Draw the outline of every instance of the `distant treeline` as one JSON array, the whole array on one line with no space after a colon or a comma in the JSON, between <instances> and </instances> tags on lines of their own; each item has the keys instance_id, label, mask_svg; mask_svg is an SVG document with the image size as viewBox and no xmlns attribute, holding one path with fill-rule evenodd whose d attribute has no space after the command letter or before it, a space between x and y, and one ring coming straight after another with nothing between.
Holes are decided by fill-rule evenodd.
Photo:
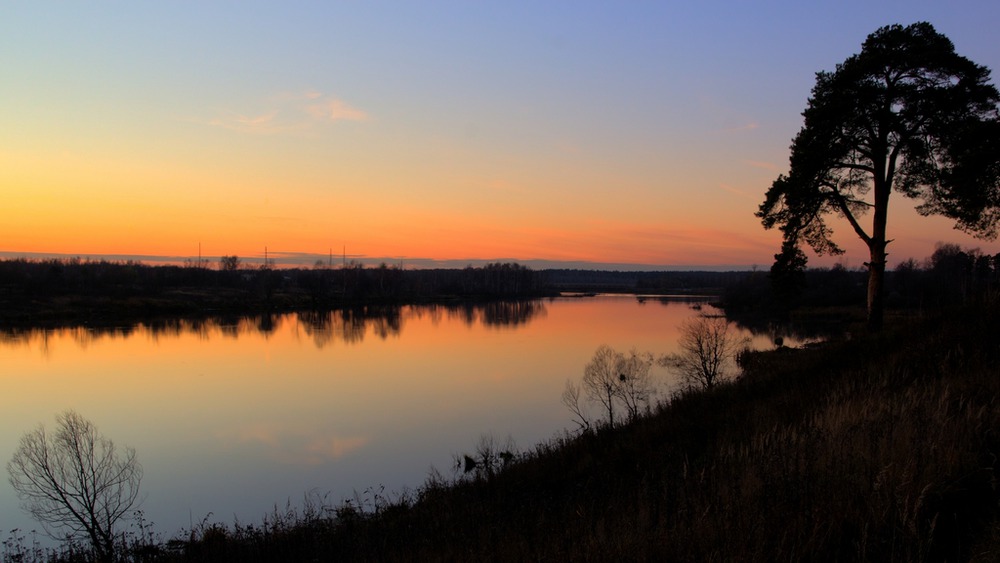
<instances>
[{"instance_id":1,"label":"distant treeline","mask_svg":"<svg viewBox=\"0 0 1000 563\"><path fill-rule=\"evenodd\" d=\"M403 303L455 299L522 299L546 296L550 291L542 273L514 263L496 263L462 269L405 270L396 266L366 267L358 263L349 263L342 267L305 269L281 269L242 266L236 256L222 259L218 268L192 265L180 266L152 266L133 261L51 260L16 259L0 261L0 322L19 323L76 317L94 320L109 316L160 315L337 308L365 304Z\"/></svg>"},{"instance_id":2,"label":"distant treeline","mask_svg":"<svg viewBox=\"0 0 1000 563\"><path fill-rule=\"evenodd\" d=\"M983 254L979 249L964 249L954 244L939 244L932 256L921 262L911 259L902 262L894 269L886 272L886 304L888 309L935 309L972 304L995 299L1000 291L1000 255ZM867 268L851 269L838 265L831 268L808 269L794 274L779 277L772 273L762 271L742 273L736 282L726 285L721 299L730 313L762 312L766 313L803 307L833 307L863 305L867 297Z\"/></svg>"},{"instance_id":3,"label":"distant treeline","mask_svg":"<svg viewBox=\"0 0 1000 563\"><path fill-rule=\"evenodd\" d=\"M592 292L624 292L689 295L694 294L717 295L730 312L753 312L770 313L804 307L835 307L864 305L867 293L867 268L849 269L840 264L830 268L812 268L780 276L765 270L739 271L696 271L640 272L574 270L543 270L549 288L559 291ZM1000 290L1000 255L987 255L976 249L964 249L954 244L939 244L934 253L922 262L912 259L902 262L894 269L886 272L885 292L889 309L938 308L968 304L996 295Z\"/></svg>"},{"instance_id":4,"label":"distant treeline","mask_svg":"<svg viewBox=\"0 0 1000 563\"><path fill-rule=\"evenodd\" d=\"M603 271L572 269L553 269L544 271L547 281L552 288L561 291L594 292L626 292L688 295L693 294L718 295L724 288L743 281L747 276L748 272L732 271L668 271L648 272L626 271Z\"/></svg>"},{"instance_id":5,"label":"distant treeline","mask_svg":"<svg viewBox=\"0 0 1000 563\"><path fill-rule=\"evenodd\" d=\"M452 300L517 300L549 296L564 292L620 292L671 295L718 295L729 313L770 314L802 307L858 306L866 302L866 270L837 266L781 274L764 271L682 271L636 272L559 269L537 271L516 263L493 263L478 268L408 270L384 263L374 268L356 262L330 267L319 263L313 268L280 269L242 263L237 256L223 256L218 264L148 265L139 262L76 259L0 260L0 325L73 321L110 322L142 316L198 315L226 313L254 314L290 310L319 310L367 305L437 302ZM922 263L909 259L886 273L887 306L891 309L915 308L926 309L973 303L1000 292L1000 256L944 243Z\"/></svg>"}]
</instances>

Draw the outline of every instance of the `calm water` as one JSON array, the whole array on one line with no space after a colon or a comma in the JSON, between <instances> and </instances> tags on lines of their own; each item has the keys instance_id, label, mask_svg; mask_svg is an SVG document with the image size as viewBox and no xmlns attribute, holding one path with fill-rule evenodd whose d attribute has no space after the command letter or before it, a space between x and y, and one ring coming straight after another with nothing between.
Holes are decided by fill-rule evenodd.
<instances>
[{"instance_id":1,"label":"calm water","mask_svg":"<svg viewBox=\"0 0 1000 563\"><path fill-rule=\"evenodd\" d=\"M432 466L451 477L453 455L472 451L483 434L512 439L524 450L573 426L560 397L567 379L578 380L597 347L603 343L625 352L632 347L657 354L674 351L678 324L698 312L691 300L638 299L632 296L601 296L593 298L564 298L528 303L455 308L418 306L357 312L177 323L100 331L85 328L0 334L0 461L6 464L23 433L42 423L52 428L56 413L74 408L117 443L134 447L145 470L143 511L165 537L202 520L256 522L276 504L296 503L313 490L336 502L375 486L389 494L422 485ZM4 473L0 489L0 535L14 528L41 529L22 512ZM663 394L675 384L665 369L653 367ZM756 346L769 347L769 337L758 336Z\"/></svg>"}]
</instances>

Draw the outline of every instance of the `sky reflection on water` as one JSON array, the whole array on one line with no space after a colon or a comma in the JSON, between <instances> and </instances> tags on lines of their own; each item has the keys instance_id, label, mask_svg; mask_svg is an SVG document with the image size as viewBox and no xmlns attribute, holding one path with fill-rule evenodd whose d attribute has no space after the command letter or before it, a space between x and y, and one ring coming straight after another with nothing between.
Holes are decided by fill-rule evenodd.
<instances>
[{"instance_id":1,"label":"sky reflection on water","mask_svg":"<svg viewBox=\"0 0 1000 563\"><path fill-rule=\"evenodd\" d=\"M488 305L418 306L196 321L181 320L123 328L83 328L4 332L0 337L0 364L6 392L0 400L0 459L9 460L21 435L41 423L51 427L56 413L72 407L117 443L134 446L145 469L143 510L159 531L169 536L213 513L212 521L256 522L276 504L298 503L308 491L328 492L333 501L351 497L355 491L384 485L388 493L421 486L432 466L450 476L453 456L472 449L481 435L510 436L524 450L573 426L560 397L567 378L577 380L599 344L660 354L673 351L679 323L697 312L690 302L602 296ZM38 528L20 509L6 478L0 486L0 531ZM664 397L673 382L665 370L653 367ZM757 346L768 347L768 337L758 337Z\"/></svg>"}]
</instances>

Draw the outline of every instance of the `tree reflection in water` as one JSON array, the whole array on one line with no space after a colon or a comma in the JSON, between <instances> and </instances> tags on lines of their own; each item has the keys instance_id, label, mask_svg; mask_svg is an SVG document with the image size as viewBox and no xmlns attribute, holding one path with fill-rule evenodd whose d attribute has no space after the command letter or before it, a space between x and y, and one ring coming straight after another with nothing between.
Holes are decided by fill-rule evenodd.
<instances>
[{"instance_id":1,"label":"tree reflection in water","mask_svg":"<svg viewBox=\"0 0 1000 563\"><path fill-rule=\"evenodd\" d=\"M328 311L299 312L297 319L300 327L311 337L319 348L336 341L353 344L362 342L370 326L374 333L382 339L398 335L401 331L402 323L402 308L397 306L372 306Z\"/></svg>"},{"instance_id":2,"label":"tree reflection in water","mask_svg":"<svg viewBox=\"0 0 1000 563\"><path fill-rule=\"evenodd\" d=\"M382 340L400 335L408 319L418 319L428 316L433 320L439 320L445 316L459 319L471 326L479 324L494 328L522 326L546 314L546 308L542 300L504 301L479 303L439 304L400 306L386 305L361 307L328 311L304 311L296 313L237 316L230 315L217 317L160 319L121 326L90 326L80 325L56 328L26 327L0 327L0 346L11 347L39 344L42 351L46 349L45 343L54 335L66 335L83 348L99 340L125 338L144 333L154 340L178 337L183 334L195 334L204 340L216 335L232 338L253 334L269 336L287 322L294 322L321 348L336 342L351 344L361 343L370 332Z\"/></svg>"},{"instance_id":3,"label":"tree reflection in water","mask_svg":"<svg viewBox=\"0 0 1000 563\"><path fill-rule=\"evenodd\" d=\"M546 311L544 304L540 301L504 301L485 304L482 314L481 321L485 326L496 327L513 327L526 324L533 319L544 315Z\"/></svg>"},{"instance_id":4,"label":"tree reflection in water","mask_svg":"<svg viewBox=\"0 0 1000 563\"><path fill-rule=\"evenodd\" d=\"M374 306L319 312L298 312L298 323L320 348L337 341L349 344L360 343L369 332L382 339L400 335L407 319L418 319L428 316L433 320L440 320L444 314L451 319L459 319L470 326L478 324L489 327L512 327L525 325L533 319L545 314L545 304L537 301L506 301L485 303L437 304L406 306Z\"/></svg>"}]
</instances>

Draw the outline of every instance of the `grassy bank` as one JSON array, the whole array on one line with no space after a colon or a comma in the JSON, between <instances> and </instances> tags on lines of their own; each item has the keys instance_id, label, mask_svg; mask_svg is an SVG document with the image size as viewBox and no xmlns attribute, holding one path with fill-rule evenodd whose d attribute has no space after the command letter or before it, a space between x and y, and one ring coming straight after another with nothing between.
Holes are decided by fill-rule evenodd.
<instances>
[{"instance_id":1,"label":"grassy bank","mask_svg":"<svg viewBox=\"0 0 1000 563\"><path fill-rule=\"evenodd\" d=\"M517 457L503 468L501 452L493 449L494 469L474 471L459 480L431 479L416 492L388 497L369 490L355 502L328 505L319 501L272 514L260 524L203 524L181 539L133 553L131 561L470 561L614 561L994 561L1000 559L996 472L1000 450L1000 315L995 305L898 322L877 336L860 336L804 350L784 349L752 355L744 378L711 391L682 394L631 425L551 441Z\"/></svg>"}]
</instances>

